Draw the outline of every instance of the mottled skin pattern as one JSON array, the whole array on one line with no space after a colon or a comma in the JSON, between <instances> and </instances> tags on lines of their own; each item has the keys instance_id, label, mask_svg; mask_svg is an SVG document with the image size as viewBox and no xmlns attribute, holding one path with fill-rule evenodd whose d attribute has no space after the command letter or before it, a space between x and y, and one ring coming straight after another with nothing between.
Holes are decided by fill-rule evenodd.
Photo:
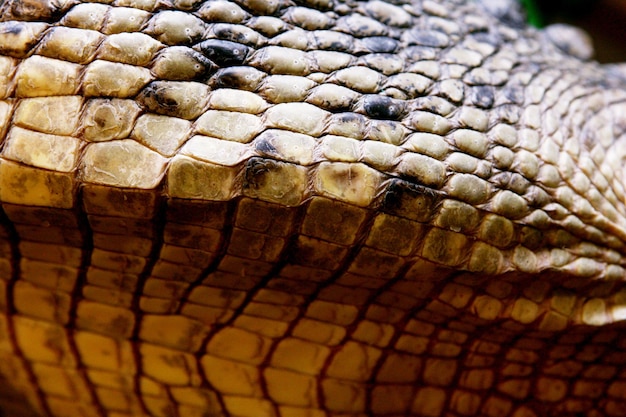
<instances>
[{"instance_id":1,"label":"mottled skin pattern","mask_svg":"<svg viewBox=\"0 0 626 417\"><path fill-rule=\"evenodd\" d=\"M586 49L577 38L526 28L515 6L501 2L439 1L270 1L118 0L84 3L77 0L0 0L0 406L5 416L58 416L253 417L468 416L513 417L626 415L626 265L626 214L624 183L626 78L619 67L604 67L585 59Z\"/></svg>"}]
</instances>

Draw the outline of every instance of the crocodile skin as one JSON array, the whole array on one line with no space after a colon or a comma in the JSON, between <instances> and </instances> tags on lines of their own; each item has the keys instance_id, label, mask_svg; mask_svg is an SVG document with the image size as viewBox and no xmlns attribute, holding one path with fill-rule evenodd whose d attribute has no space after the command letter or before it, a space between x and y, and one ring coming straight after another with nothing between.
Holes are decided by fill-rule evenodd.
<instances>
[{"instance_id":1,"label":"crocodile skin","mask_svg":"<svg viewBox=\"0 0 626 417\"><path fill-rule=\"evenodd\" d=\"M625 416L626 412L626 213L624 183L626 148L626 72L619 66L604 67L588 59L589 48L565 28L538 31L525 26L515 5L500 1L176 0L0 0L0 405L5 416L166 417L458 417Z\"/></svg>"}]
</instances>

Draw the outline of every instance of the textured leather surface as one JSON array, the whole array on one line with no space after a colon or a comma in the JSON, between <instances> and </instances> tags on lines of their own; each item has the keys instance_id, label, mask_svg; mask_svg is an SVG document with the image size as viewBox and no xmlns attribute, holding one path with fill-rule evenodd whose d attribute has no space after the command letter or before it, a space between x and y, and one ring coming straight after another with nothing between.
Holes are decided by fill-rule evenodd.
<instances>
[{"instance_id":1,"label":"textured leather surface","mask_svg":"<svg viewBox=\"0 0 626 417\"><path fill-rule=\"evenodd\" d=\"M623 178L626 119L624 76L619 67L604 67L584 59L588 50L580 38L525 28L520 12L506 2L418 1L135 1L94 2L6 0L0 3L0 136L0 384L0 403L8 416L134 416L316 417L321 416L623 416L626 412L626 365L624 263L626 232Z\"/></svg>"}]
</instances>

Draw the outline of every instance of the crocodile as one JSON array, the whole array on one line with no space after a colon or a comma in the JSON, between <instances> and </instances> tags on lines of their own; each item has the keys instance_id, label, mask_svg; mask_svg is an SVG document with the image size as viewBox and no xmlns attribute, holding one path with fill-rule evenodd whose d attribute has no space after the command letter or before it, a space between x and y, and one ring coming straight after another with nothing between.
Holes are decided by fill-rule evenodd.
<instances>
[{"instance_id":1,"label":"crocodile","mask_svg":"<svg viewBox=\"0 0 626 417\"><path fill-rule=\"evenodd\" d=\"M527 27L518 5L508 0L396 0L392 1L318 0L0 0L0 408L3 416L168 417L459 417L626 416L626 215L624 177L626 150L626 72L623 66L594 63L588 42L572 27L552 26L544 30Z\"/></svg>"}]
</instances>

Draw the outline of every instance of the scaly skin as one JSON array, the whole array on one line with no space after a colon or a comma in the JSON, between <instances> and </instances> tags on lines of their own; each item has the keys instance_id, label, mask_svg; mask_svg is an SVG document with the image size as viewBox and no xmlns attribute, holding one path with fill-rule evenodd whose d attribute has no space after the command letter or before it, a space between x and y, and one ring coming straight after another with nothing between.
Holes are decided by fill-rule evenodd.
<instances>
[{"instance_id":1,"label":"scaly skin","mask_svg":"<svg viewBox=\"0 0 626 417\"><path fill-rule=\"evenodd\" d=\"M312 0L303 2L145 0L84 3L78 1L0 0L0 339L0 405L6 416L304 417L375 416L473 417L626 416L625 262L626 234L623 175L626 88L622 70L583 60L588 49L560 31L540 32L525 27L516 11L461 0L397 2Z\"/></svg>"}]
</instances>

